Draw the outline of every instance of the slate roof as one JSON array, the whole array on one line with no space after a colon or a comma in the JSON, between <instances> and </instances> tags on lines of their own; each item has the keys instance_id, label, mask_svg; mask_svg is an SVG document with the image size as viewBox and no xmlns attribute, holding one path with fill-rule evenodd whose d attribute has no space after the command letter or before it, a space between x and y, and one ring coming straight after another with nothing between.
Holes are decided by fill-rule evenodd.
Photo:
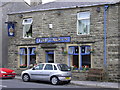
<instances>
[{"instance_id":1,"label":"slate roof","mask_svg":"<svg viewBox=\"0 0 120 90\"><path fill-rule=\"evenodd\" d=\"M18 0L18 2L15 1L14 2L11 0L11 1L10 0L6 0L6 1L2 0L3 2L0 1L0 6L2 8L2 10L5 8L5 9L9 9L9 11L8 12L18 12L18 11L24 11L24 10L27 10L30 9L30 6L27 3L24 2L24 0ZM10 1L10 2L9 2ZM12 2L11 1L12 1ZM6 10L7 11L7 10Z\"/></svg>"},{"instance_id":2,"label":"slate roof","mask_svg":"<svg viewBox=\"0 0 120 90\"><path fill-rule=\"evenodd\" d=\"M120 2L120 0L91 0L93 1L87 0L57 0L49 3L43 4L41 4L37 6L33 7L30 9L24 11L14 12L13 12L9 14L22 13L30 12L39 11L50 10L57 9L61 9L72 8L81 7L85 7L99 5L110 4L114 4Z\"/></svg>"}]
</instances>

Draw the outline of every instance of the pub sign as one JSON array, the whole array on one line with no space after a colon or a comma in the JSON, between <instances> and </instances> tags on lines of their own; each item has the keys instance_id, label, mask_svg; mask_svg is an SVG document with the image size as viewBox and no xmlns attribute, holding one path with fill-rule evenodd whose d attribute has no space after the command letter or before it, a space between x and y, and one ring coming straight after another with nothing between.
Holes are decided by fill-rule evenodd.
<instances>
[{"instance_id":1,"label":"pub sign","mask_svg":"<svg viewBox=\"0 0 120 90\"><path fill-rule=\"evenodd\" d=\"M10 21L9 22L5 22L7 25L8 32L8 36L13 37L15 36L15 24L18 22L14 22Z\"/></svg>"},{"instance_id":2,"label":"pub sign","mask_svg":"<svg viewBox=\"0 0 120 90\"><path fill-rule=\"evenodd\" d=\"M12 38L15 34L15 24L13 23L8 23L8 36L12 36Z\"/></svg>"},{"instance_id":3,"label":"pub sign","mask_svg":"<svg viewBox=\"0 0 120 90\"><path fill-rule=\"evenodd\" d=\"M56 43L69 42L71 41L71 37L46 37L44 38L36 38L36 41L34 42L39 43Z\"/></svg>"}]
</instances>

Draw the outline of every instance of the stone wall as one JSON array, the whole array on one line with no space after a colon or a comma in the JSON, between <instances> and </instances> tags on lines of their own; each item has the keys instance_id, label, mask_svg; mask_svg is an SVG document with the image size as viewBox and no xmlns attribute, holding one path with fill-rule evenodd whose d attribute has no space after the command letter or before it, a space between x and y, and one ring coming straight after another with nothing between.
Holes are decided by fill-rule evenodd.
<instances>
[{"instance_id":1,"label":"stone wall","mask_svg":"<svg viewBox=\"0 0 120 90\"><path fill-rule=\"evenodd\" d=\"M119 26L118 21L118 17L119 19L118 12L119 11L118 8L119 10L118 6L110 6L108 9L107 25L107 63L108 69L107 67L108 71L108 77L109 75L108 79L112 80L113 78L116 82L119 78L117 77L120 77L118 71L119 73L118 65L119 67L119 62L120 58L119 57L120 55L118 47L119 47L119 38L118 34L119 36L118 32L119 34L118 29L118 24Z\"/></svg>"},{"instance_id":2,"label":"stone wall","mask_svg":"<svg viewBox=\"0 0 120 90\"><path fill-rule=\"evenodd\" d=\"M65 56L61 53L60 49L61 47L65 47L66 49L66 45L71 44L78 44L79 46L79 43L84 45L85 43L83 42L89 42L86 44L91 44L95 51L96 52L92 53L92 63L94 68L103 68L104 54L104 50L103 46L104 42L104 6L99 6L100 8L100 12L96 12L96 8L98 7L89 7L72 9L56 10L52 10L27 13L23 13L24 18L31 17L33 18L33 38L31 39L24 39L22 33L23 35L22 28L22 19L18 17L18 14L9 15L9 20L12 21L14 21L13 20L17 22L16 27L15 37L9 38L9 50L8 54L9 62L9 66L12 67L17 68L17 62L19 61L17 57L18 56L16 52L18 51L18 46L23 45L33 45L37 46L38 50L38 55L37 60L40 61L45 62L45 55L44 53L46 49L41 48L41 46L44 44L35 44L35 38L40 37L53 37L66 36L70 36L71 38L71 42L69 43L58 43L52 44L56 46L56 48L54 48L55 52L55 62L62 63L67 63L67 56ZM108 8L107 19L107 62L109 78L113 80L114 79L115 81L118 75L117 73L118 71L118 27L118 6L113 5ZM77 12L81 12L79 11L90 11L91 15L90 24L90 35L77 35ZM53 28L51 29L48 28L48 24L53 24ZM60 14L57 13L60 12Z\"/></svg>"}]
</instances>

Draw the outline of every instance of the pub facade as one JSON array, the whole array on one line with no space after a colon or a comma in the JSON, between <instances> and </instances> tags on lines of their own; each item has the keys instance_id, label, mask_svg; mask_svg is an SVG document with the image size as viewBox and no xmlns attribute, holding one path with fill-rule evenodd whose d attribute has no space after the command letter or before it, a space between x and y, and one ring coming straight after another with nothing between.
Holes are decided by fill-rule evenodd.
<instances>
[{"instance_id":1,"label":"pub facade","mask_svg":"<svg viewBox=\"0 0 120 90\"><path fill-rule=\"evenodd\" d=\"M119 43L119 36L118 27L119 29L118 20L118 14L119 3L107 4L103 4L93 5L95 4L86 5L78 4L81 6L77 6L61 7L55 7L57 8L48 7L32 10L20 12L16 12L10 13L8 15L10 23L7 24L9 24L14 22L15 27L13 28L8 25L11 29L8 30L8 33L14 33L14 36L9 36L9 43L8 48L9 46L8 56L9 64L8 62L9 67L11 67L15 69L18 73L23 70L27 69L31 64L43 62L50 63L64 63L72 67L76 67L76 69L82 70L85 65L89 68L102 68L107 70L109 80L113 80L118 81L119 76L118 72L119 58L119 49L118 51ZM46 5L41 5L44 6L49 4L44 4Z\"/></svg>"}]
</instances>

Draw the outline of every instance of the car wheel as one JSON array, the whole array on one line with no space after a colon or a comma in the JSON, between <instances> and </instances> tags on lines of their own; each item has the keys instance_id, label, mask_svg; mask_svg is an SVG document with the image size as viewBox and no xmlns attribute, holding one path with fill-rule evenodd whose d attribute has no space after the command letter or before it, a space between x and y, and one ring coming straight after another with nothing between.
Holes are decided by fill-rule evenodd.
<instances>
[{"instance_id":1,"label":"car wheel","mask_svg":"<svg viewBox=\"0 0 120 90\"><path fill-rule=\"evenodd\" d=\"M25 83L26 82L30 81L30 76L28 74L24 74L22 77L22 79Z\"/></svg>"},{"instance_id":2,"label":"car wheel","mask_svg":"<svg viewBox=\"0 0 120 90\"><path fill-rule=\"evenodd\" d=\"M53 77L51 78L51 82L53 85L57 85L59 83L59 79L57 77Z\"/></svg>"}]
</instances>

